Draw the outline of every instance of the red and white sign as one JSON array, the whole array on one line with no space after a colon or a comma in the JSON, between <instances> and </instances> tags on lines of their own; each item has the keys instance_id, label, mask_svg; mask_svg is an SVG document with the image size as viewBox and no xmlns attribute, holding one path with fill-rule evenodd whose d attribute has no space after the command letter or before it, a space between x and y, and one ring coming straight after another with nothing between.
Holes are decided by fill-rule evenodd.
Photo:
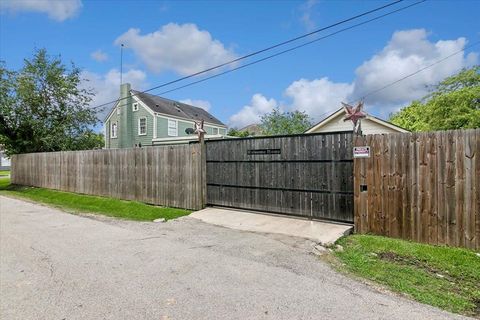
<instances>
[{"instance_id":1,"label":"red and white sign","mask_svg":"<svg viewBox=\"0 0 480 320\"><path fill-rule=\"evenodd\" d=\"M368 146L359 146L353 148L353 157L356 158L369 158L370 156L370 147Z\"/></svg>"}]
</instances>

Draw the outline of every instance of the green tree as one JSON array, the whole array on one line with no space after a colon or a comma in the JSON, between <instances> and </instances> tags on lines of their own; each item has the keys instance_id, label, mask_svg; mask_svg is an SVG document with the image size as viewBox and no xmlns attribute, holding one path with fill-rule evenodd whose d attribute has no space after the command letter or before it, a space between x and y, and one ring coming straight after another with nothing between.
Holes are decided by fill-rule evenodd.
<instances>
[{"instance_id":1,"label":"green tree","mask_svg":"<svg viewBox=\"0 0 480 320\"><path fill-rule=\"evenodd\" d=\"M262 133L265 135L273 135L296 134L302 133L312 126L311 118L304 112L299 111L287 112L282 112L278 109L274 109L271 113L265 114L261 119L261 123Z\"/></svg>"},{"instance_id":2,"label":"green tree","mask_svg":"<svg viewBox=\"0 0 480 320\"><path fill-rule=\"evenodd\" d=\"M255 135L253 134L252 134L248 131L244 131L233 128L231 128L227 133L228 136L241 137L247 137Z\"/></svg>"},{"instance_id":3,"label":"green tree","mask_svg":"<svg viewBox=\"0 0 480 320\"><path fill-rule=\"evenodd\" d=\"M419 131L442 130L469 128L480 128L480 66L477 65L469 69L464 69L455 75L447 78L435 86L435 90L419 101L414 101L408 106L402 109L390 117L391 122L412 131Z\"/></svg>"},{"instance_id":4,"label":"green tree","mask_svg":"<svg viewBox=\"0 0 480 320\"><path fill-rule=\"evenodd\" d=\"M81 87L80 70L72 64L71 68L67 68L58 57L52 57L48 55L45 49L38 49L31 59L25 59L23 68L18 71L7 70L4 63L0 63L0 144L3 144L8 154L49 151L90 149L101 147L103 143L103 136L95 133L92 128L98 121L95 111L88 107L93 95L91 91Z\"/></svg>"}]
</instances>

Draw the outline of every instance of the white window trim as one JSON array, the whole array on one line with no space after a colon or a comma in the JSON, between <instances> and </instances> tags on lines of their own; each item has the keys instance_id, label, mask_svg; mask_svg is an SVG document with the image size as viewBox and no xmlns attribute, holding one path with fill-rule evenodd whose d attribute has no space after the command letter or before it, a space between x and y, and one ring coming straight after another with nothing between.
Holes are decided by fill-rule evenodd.
<instances>
[{"instance_id":1,"label":"white window trim","mask_svg":"<svg viewBox=\"0 0 480 320\"><path fill-rule=\"evenodd\" d=\"M117 107L116 111L117 115L120 115L120 107Z\"/></svg>"},{"instance_id":2,"label":"white window trim","mask_svg":"<svg viewBox=\"0 0 480 320\"><path fill-rule=\"evenodd\" d=\"M132 106L132 111L135 112L139 110L139 106L138 103L133 103Z\"/></svg>"},{"instance_id":3,"label":"white window trim","mask_svg":"<svg viewBox=\"0 0 480 320\"><path fill-rule=\"evenodd\" d=\"M167 136L178 137L178 120L169 118L167 121ZM175 124L175 134L170 134L170 121L174 122Z\"/></svg>"},{"instance_id":4,"label":"white window trim","mask_svg":"<svg viewBox=\"0 0 480 320\"><path fill-rule=\"evenodd\" d=\"M157 118L155 115L153 118L153 139L157 138Z\"/></svg>"},{"instance_id":5,"label":"white window trim","mask_svg":"<svg viewBox=\"0 0 480 320\"><path fill-rule=\"evenodd\" d=\"M118 138L118 123L116 122L112 122L110 126L110 138L114 139L117 138ZM115 132L114 132L113 128L115 124ZM115 134L114 136L113 133L115 133Z\"/></svg>"},{"instance_id":6,"label":"white window trim","mask_svg":"<svg viewBox=\"0 0 480 320\"><path fill-rule=\"evenodd\" d=\"M138 134L139 136L143 136L147 135L147 119L146 117L142 117L138 119ZM141 133L140 128L141 130L140 123L140 122L143 118L145 121L145 133Z\"/></svg>"}]
</instances>

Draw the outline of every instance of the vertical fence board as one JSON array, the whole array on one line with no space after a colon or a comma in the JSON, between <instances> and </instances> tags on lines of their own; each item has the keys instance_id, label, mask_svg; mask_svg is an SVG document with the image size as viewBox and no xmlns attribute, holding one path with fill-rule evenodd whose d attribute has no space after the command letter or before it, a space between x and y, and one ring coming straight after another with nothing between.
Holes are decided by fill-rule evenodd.
<instances>
[{"instance_id":1,"label":"vertical fence board","mask_svg":"<svg viewBox=\"0 0 480 320\"><path fill-rule=\"evenodd\" d=\"M12 156L12 183L22 185L41 187L93 195L106 196L128 200L136 200L152 204L190 209L202 209L201 195L203 186L200 180L202 169L199 144L164 146L130 149L118 149L22 154Z\"/></svg>"},{"instance_id":2,"label":"vertical fence board","mask_svg":"<svg viewBox=\"0 0 480 320\"><path fill-rule=\"evenodd\" d=\"M480 129L380 135L370 135L365 137L366 145L371 146L371 157L354 160L355 175L354 187L356 192L360 185L366 182L368 190L363 196L368 199L364 202L360 196L355 197L355 223L360 225L355 231L362 233L372 233L429 243L480 249L480 155Z\"/></svg>"},{"instance_id":3,"label":"vertical fence board","mask_svg":"<svg viewBox=\"0 0 480 320\"><path fill-rule=\"evenodd\" d=\"M480 153L480 130L475 130L475 143L471 145L475 145L475 178L476 176L475 183L475 196L476 200L474 200L475 204L475 222L476 226L475 230L475 248L478 249L480 248Z\"/></svg>"},{"instance_id":4,"label":"vertical fence board","mask_svg":"<svg viewBox=\"0 0 480 320\"><path fill-rule=\"evenodd\" d=\"M465 203L464 208L465 216L464 220L465 240L465 247L470 248L475 248L475 179L478 177L475 177L475 132L471 131L467 131L465 134Z\"/></svg>"}]
</instances>

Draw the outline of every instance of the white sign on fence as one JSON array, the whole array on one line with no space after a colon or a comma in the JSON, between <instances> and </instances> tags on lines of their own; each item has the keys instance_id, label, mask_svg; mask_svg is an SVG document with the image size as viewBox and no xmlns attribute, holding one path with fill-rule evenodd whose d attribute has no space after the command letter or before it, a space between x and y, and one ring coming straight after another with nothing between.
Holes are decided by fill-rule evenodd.
<instances>
[{"instance_id":1,"label":"white sign on fence","mask_svg":"<svg viewBox=\"0 0 480 320\"><path fill-rule=\"evenodd\" d=\"M370 156L370 147L368 146L359 146L353 148L353 157L356 158L369 158Z\"/></svg>"}]
</instances>

